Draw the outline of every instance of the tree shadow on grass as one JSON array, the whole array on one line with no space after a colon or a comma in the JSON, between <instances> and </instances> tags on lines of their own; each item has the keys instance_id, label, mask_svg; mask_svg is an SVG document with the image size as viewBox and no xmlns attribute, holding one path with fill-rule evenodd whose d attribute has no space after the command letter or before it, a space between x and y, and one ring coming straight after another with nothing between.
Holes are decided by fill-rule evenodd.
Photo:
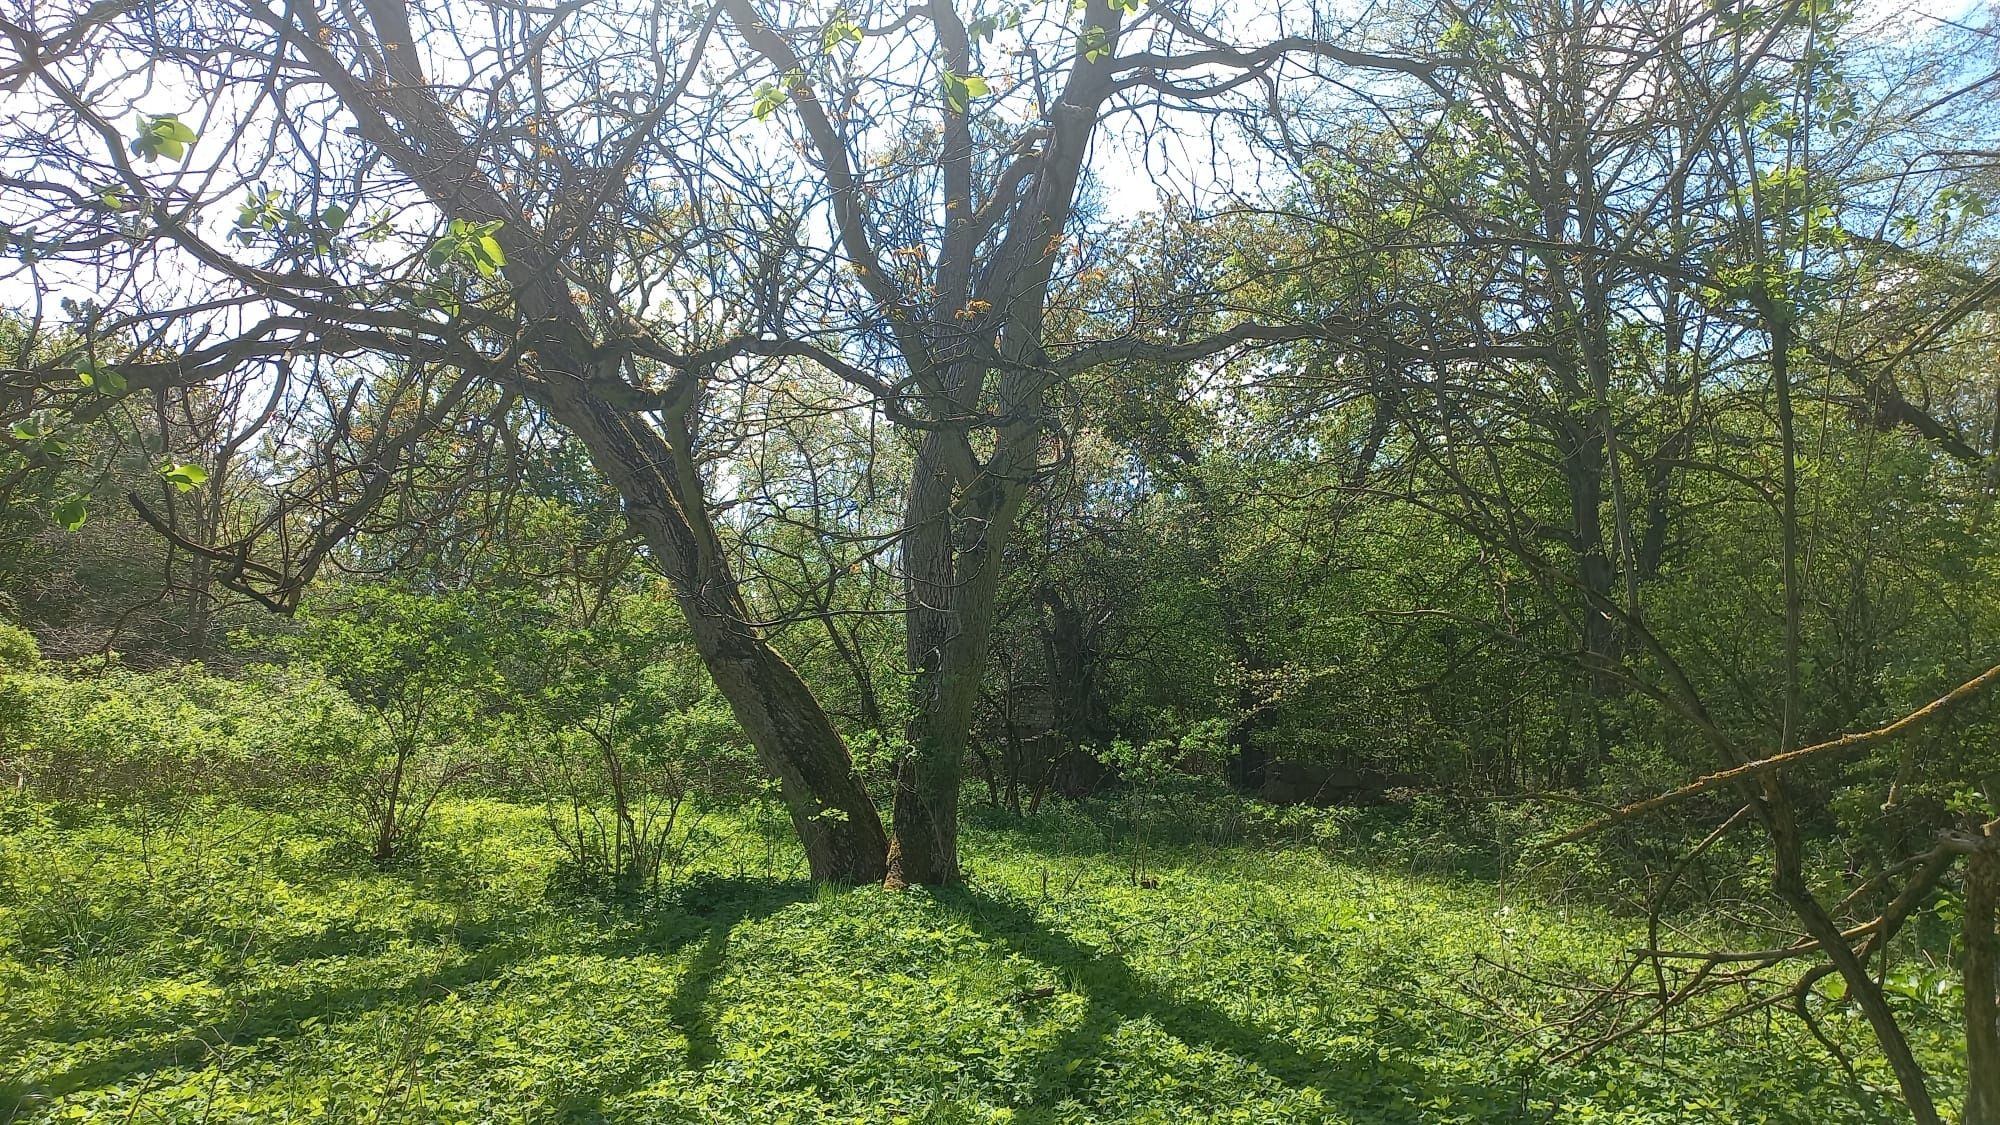
<instances>
[{"instance_id":1,"label":"tree shadow on grass","mask_svg":"<svg viewBox=\"0 0 2000 1125\"><path fill-rule=\"evenodd\" d=\"M664 1009L686 1039L684 1069L696 1077L720 1058L721 1048L709 1002L714 988L726 973L736 927L763 918L813 897L813 884L803 880L777 881L747 878L703 877L691 881L638 909L643 925L623 938L600 947L600 952L615 956L663 956L694 949ZM555 1108L559 1120L603 1121L608 1103L663 1077L663 1071L650 1060L606 1075L596 1089L572 1095Z\"/></svg>"},{"instance_id":2,"label":"tree shadow on grass","mask_svg":"<svg viewBox=\"0 0 2000 1125\"><path fill-rule=\"evenodd\" d=\"M695 949L666 1008L687 1039L687 1068L699 1072L717 1060L720 1048L708 1008L710 995L726 969L734 930L741 924L766 917L814 896L812 883L802 880L777 881L743 878L709 877L696 879L675 889L662 904L672 908L617 950L624 954L671 954L693 945ZM633 1088L621 1085L613 1094Z\"/></svg>"},{"instance_id":3,"label":"tree shadow on grass","mask_svg":"<svg viewBox=\"0 0 2000 1125\"><path fill-rule=\"evenodd\" d=\"M1122 1023L1147 1017L1183 1043L1220 1051L1258 1068L1294 1090L1316 1089L1328 1103L1353 1113L1382 1114L1382 1101L1361 1096L1371 1089L1380 1090L1387 1075L1382 1061L1373 1058L1339 1061L1315 1055L1261 1027L1213 1007L1174 997L1133 969L1117 954L1087 945L1042 923L1026 904L977 890L961 889L940 893L937 898L984 938L1048 966L1088 1001L1084 1018L1049 1051L1030 1093L1019 1107L1022 1121L1053 1121L1053 1108L1076 1089L1082 1066L1101 1054Z\"/></svg>"},{"instance_id":4,"label":"tree shadow on grass","mask_svg":"<svg viewBox=\"0 0 2000 1125\"><path fill-rule=\"evenodd\" d=\"M0 1082L0 1121L11 1121L27 1114L36 1104L83 1090L118 1084L128 1079L171 1067L196 1065L217 1049L298 1035L303 1021L312 1017L324 1022L350 1018L396 1003L440 998L479 981L494 978L525 957L527 951L511 946L497 946L481 951L459 964L398 984L374 983L277 995L243 1006L232 1015L191 1026L162 1019L137 1019L100 1030L96 1038L114 1037L129 1041L105 1055L32 1083L17 1075Z\"/></svg>"},{"instance_id":5,"label":"tree shadow on grass","mask_svg":"<svg viewBox=\"0 0 2000 1125\"><path fill-rule=\"evenodd\" d=\"M21 1119L40 1104L75 1092L117 1084L165 1068L197 1065L218 1048L296 1037L302 1021L316 1016L322 1023L351 1019L383 1007L446 996L468 986L504 975L512 966L546 951L493 934L494 941L462 962L400 984L368 983L267 996L237 1009L232 1015L190 1026L167 1017L147 1016L108 1025L71 1021L73 1031L89 1030L91 1039L117 1038L122 1044L106 1055L34 1082L20 1075L0 1076L0 1123ZM650 900L628 902L640 924L595 950L610 956L671 955L691 946L696 948L667 1007L688 1040L688 1067L698 1071L713 1062L720 1051L708 1010L708 996L725 969L734 927L812 897L810 883L714 879L700 880ZM592 1102L636 1087L649 1075L615 1075ZM54 1028L33 1028L30 1038L49 1038Z\"/></svg>"}]
</instances>

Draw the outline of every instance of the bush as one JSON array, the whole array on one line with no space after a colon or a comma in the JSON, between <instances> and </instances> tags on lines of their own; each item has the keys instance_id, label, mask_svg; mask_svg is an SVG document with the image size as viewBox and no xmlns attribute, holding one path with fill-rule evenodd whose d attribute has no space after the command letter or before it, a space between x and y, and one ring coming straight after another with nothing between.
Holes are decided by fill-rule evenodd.
<instances>
[{"instance_id":1,"label":"bush","mask_svg":"<svg viewBox=\"0 0 2000 1125\"><path fill-rule=\"evenodd\" d=\"M536 756L544 790L546 824L567 857L565 875L581 885L606 885L625 892L654 889L664 873L670 881L713 840L700 826L707 805L738 787L729 780L757 776L758 771L742 733L692 653L644 625L615 618L592 627L548 630L538 640L545 654L530 680L516 688L543 740Z\"/></svg>"},{"instance_id":2,"label":"bush","mask_svg":"<svg viewBox=\"0 0 2000 1125\"><path fill-rule=\"evenodd\" d=\"M505 697L505 683L495 670L496 655L517 632L520 604L510 599L463 594L438 597L367 587L341 590L309 604L299 616L301 630L284 642L291 654L345 694L364 721L350 727L322 729L316 751L326 761L334 790L342 795L372 860L381 866L411 856L421 841L435 803L478 764L472 752L482 728L493 728L494 704Z\"/></svg>"},{"instance_id":3,"label":"bush","mask_svg":"<svg viewBox=\"0 0 2000 1125\"><path fill-rule=\"evenodd\" d=\"M42 664L39 646L32 634L17 626L0 621L0 676L16 673L30 673L38 670Z\"/></svg>"},{"instance_id":4,"label":"bush","mask_svg":"<svg viewBox=\"0 0 2000 1125\"><path fill-rule=\"evenodd\" d=\"M10 763L21 785L32 786L53 799L75 802L172 804L198 792L242 791L257 788L270 780L262 762L272 716L285 714L252 686L211 675L197 665L145 673L126 669L113 658L89 661L63 674L53 671L6 675L7 692L21 710L10 721L15 728Z\"/></svg>"}]
</instances>

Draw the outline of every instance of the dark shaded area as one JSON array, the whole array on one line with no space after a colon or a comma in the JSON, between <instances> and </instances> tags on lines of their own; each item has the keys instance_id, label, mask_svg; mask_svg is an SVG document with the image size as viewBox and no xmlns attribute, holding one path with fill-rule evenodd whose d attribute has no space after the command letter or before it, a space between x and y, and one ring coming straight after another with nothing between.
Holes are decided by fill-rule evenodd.
<instances>
[{"instance_id":1,"label":"dark shaded area","mask_svg":"<svg viewBox=\"0 0 2000 1125\"><path fill-rule=\"evenodd\" d=\"M153 1018L91 1023L92 1037L134 1041L111 1054L31 1084L13 1076L0 1086L0 1120L11 1121L25 1116L41 1102L82 1090L117 1084L132 1077L176 1066L192 1066L217 1049L246 1045L268 1038L287 1039L297 1036L308 1017L328 1023L353 1018L378 1008L409 1000L440 998L465 987L499 977L533 951L520 947L503 946L480 952L462 964L400 984L355 986L279 995L242 1006L232 1019L209 1021L191 1027ZM31 1027L29 1038L44 1037Z\"/></svg>"}]
</instances>

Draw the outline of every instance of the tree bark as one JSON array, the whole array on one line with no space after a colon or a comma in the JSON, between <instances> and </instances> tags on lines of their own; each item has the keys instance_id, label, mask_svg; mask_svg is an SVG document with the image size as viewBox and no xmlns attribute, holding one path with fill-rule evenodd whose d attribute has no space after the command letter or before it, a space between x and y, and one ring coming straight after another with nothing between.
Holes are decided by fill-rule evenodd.
<instances>
[{"instance_id":1,"label":"tree bark","mask_svg":"<svg viewBox=\"0 0 2000 1125\"><path fill-rule=\"evenodd\" d=\"M952 885L963 880L957 857L957 803L972 712L984 668L999 574L999 550L1017 512L1026 484L988 473L959 496L938 447L943 439L928 438L916 461L909 497L904 559L907 585L906 656L913 675L907 750L897 766L893 805L894 836L888 851L888 885Z\"/></svg>"},{"instance_id":2,"label":"tree bark","mask_svg":"<svg viewBox=\"0 0 2000 1125\"><path fill-rule=\"evenodd\" d=\"M1778 777L1768 776L1762 780L1760 814L1773 845L1773 892L1786 904L1841 977L1851 999L1859 1006L1901 1087L1906 1106L1919 1125L1942 1125L1928 1088L1927 1079L1879 985L1835 921L1811 891L1804 876L1803 845L1791 798Z\"/></svg>"},{"instance_id":3,"label":"tree bark","mask_svg":"<svg viewBox=\"0 0 2000 1125\"><path fill-rule=\"evenodd\" d=\"M1962 1125L2000 1125L2000 999L1996 999L1996 989L2000 989L2000 934L1996 934L1996 915L2000 910L2000 841L1991 836L1969 859L1964 883L1963 956L1963 1017L1967 1051L1967 1085Z\"/></svg>"}]
</instances>

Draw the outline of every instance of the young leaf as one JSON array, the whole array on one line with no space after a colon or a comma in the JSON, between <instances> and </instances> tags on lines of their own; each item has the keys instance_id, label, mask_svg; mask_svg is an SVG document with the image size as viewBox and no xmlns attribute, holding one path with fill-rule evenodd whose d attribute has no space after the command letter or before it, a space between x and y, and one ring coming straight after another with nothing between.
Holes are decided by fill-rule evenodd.
<instances>
[{"instance_id":1,"label":"young leaf","mask_svg":"<svg viewBox=\"0 0 2000 1125\"><path fill-rule=\"evenodd\" d=\"M1106 29L1100 26L1088 26L1079 38L1079 51L1087 62L1097 62L1104 58L1110 51L1108 35Z\"/></svg>"},{"instance_id":2,"label":"young leaf","mask_svg":"<svg viewBox=\"0 0 2000 1125\"><path fill-rule=\"evenodd\" d=\"M954 113L966 113L972 99L990 95L990 87L986 79L979 75L960 75L947 70L942 72L940 79L941 90L948 109Z\"/></svg>"},{"instance_id":3,"label":"young leaf","mask_svg":"<svg viewBox=\"0 0 2000 1125\"><path fill-rule=\"evenodd\" d=\"M79 495L72 495L54 508L53 516L58 525L68 531L78 531L88 520L85 498Z\"/></svg>"},{"instance_id":4,"label":"young leaf","mask_svg":"<svg viewBox=\"0 0 2000 1125\"><path fill-rule=\"evenodd\" d=\"M761 121L784 106L788 96L786 91L771 83L762 83L756 89L752 109L754 119Z\"/></svg>"},{"instance_id":5,"label":"young leaf","mask_svg":"<svg viewBox=\"0 0 2000 1125\"><path fill-rule=\"evenodd\" d=\"M822 48L824 53L830 54L841 45L847 43L858 44L862 42L864 35L862 28L851 20L844 17L838 17L827 25L822 34Z\"/></svg>"},{"instance_id":6,"label":"young leaf","mask_svg":"<svg viewBox=\"0 0 2000 1125\"><path fill-rule=\"evenodd\" d=\"M134 155L150 162L163 157L178 162L184 159L188 146L197 141L197 135L191 127L180 121L177 114L162 114L143 117L139 131L128 146Z\"/></svg>"},{"instance_id":7,"label":"young leaf","mask_svg":"<svg viewBox=\"0 0 2000 1125\"><path fill-rule=\"evenodd\" d=\"M505 267L506 261L501 245L493 235L487 234L481 236L475 244L476 248L485 262L496 268ZM489 277L492 271L487 269Z\"/></svg>"},{"instance_id":8,"label":"young leaf","mask_svg":"<svg viewBox=\"0 0 2000 1125\"><path fill-rule=\"evenodd\" d=\"M191 463L170 463L159 469L162 478L181 492L186 492L198 487L208 479L208 474L201 466Z\"/></svg>"}]
</instances>

